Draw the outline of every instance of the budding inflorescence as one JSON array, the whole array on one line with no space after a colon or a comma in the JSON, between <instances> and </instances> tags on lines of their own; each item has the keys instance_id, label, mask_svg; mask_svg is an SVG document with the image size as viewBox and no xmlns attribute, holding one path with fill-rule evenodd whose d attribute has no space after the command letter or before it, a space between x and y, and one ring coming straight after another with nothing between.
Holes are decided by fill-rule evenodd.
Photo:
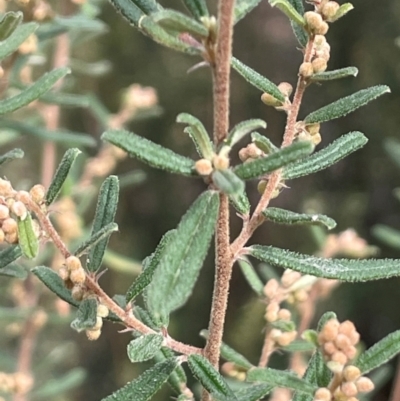
<instances>
[{"instance_id":1,"label":"budding inflorescence","mask_svg":"<svg viewBox=\"0 0 400 401\"><path fill-rule=\"evenodd\" d=\"M86 330L85 332L87 337L90 341L94 341L98 339L100 337L101 333L101 329L103 325L103 318L107 317L109 315L109 311L108 307L100 303L100 304L97 305L97 311L96 324L91 328Z\"/></svg>"},{"instance_id":2,"label":"budding inflorescence","mask_svg":"<svg viewBox=\"0 0 400 401\"><path fill-rule=\"evenodd\" d=\"M15 394L25 394L30 391L33 385L33 379L31 375L20 372L16 372L11 374L0 372L0 392Z\"/></svg>"}]
</instances>

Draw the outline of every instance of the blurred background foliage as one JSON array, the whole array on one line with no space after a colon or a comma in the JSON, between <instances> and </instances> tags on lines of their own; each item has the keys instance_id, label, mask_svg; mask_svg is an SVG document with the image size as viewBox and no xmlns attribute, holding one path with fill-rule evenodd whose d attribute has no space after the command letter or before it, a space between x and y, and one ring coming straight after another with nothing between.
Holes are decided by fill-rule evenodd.
<instances>
[{"instance_id":1,"label":"blurred background foliage","mask_svg":"<svg viewBox=\"0 0 400 401\"><path fill-rule=\"evenodd\" d=\"M369 139L367 146L329 169L295 181L272 204L295 211L316 211L329 215L338 222L336 233L352 227L372 245L380 246L380 257L400 257L400 251L382 245L371 234L371 227L378 223L400 229L400 204L393 194L394 187L400 186L400 171L384 151L383 144L387 138L400 138L400 47L396 45L396 38L400 36L400 3L396 0L353 0L355 10L332 26L327 36L331 49L330 70L353 65L359 68L359 76L311 87L306 94L301 116L338 98L372 85L388 84L393 93L344 118L324 124L321 131L323 147L341 134L355 130L363 132ZM211 132L212 128L212 111L210 71L205 67L186 73L198 60L163 48L137 32L105 1L94 1L101 9L100 18L108 29L94 40L82 42L74 51L74 58L88 62L107 60L102 66L110 70L102 75L77 73L69 80L76 93L95 93L108 109L115 114L119 110L124 89L133 84L153 87L157 92L160 109L155 110L155 118L145 119L138 118L127 124L128 129L183 154L196 157L192 143L175 119L180 112L188 112L199 118ZM205 186L202 181L173 176L161 171L151 169L132 159L124 159L115 172L120 175L139 168L147 178L138 184L122 189L117 219L121 231L110 239L110 249L138 262L153 251L161 236L168 230L176 226L181 216ZM79 365L89 373L81 386L66 395L53 395L47 398L55 401L72 400L97 401L137 375L141 367L129 363L125 353L130 334L117 334L118 327L106 323L99 341L90 342L64 324L47 327L39 337L34 356L36 361L61 359L64 372ZM264 0L249 16L237 25L234 38L234 53L238 58L276 83L287 81L294 85L301 56L286 17ZM400 279L392 279L365 284L343 284L334 291L331 298L319 306L316 321L324 310L335 310L340 320L350 319L356 323L367 348L390 332L400 327ZM224 340L255 362L259 356L263 338L264 307L253 295L238 269L234 269ZM198 333L208 325L213 279L213 258L210 254L190 302L175 314L170 326L170 334L179 340L199 346L204 344ZM276 145L280 143L284 125L284 115L266 107L260 100L260 93L232 72L231 126L248 118L261 118L268 122L266 134ZM315 252L317 245L311 231L302 227L297 228L266 224L257 231L253 240L304 252ZM13 140L11 147L20 146L26 153L26 158L6 167L4 174L14 182L29 181L34 184L40 181L40 160L43 156L42 142L28 135ZM87 109L72 108L62 112L62 126L87 133L96 139L96 147L84 150L93 157L101 146L99 138L104 128ZM133 274L111 270L100 281L109 294L124 293ZM0 336L0 345L12 348L16 344L9 326ZM57 0L52 3L62 13L72 13L79 5ZM376 401L387 400L391 388L389 383L374 397ZM183 10L181 3L176 0L159 1L164 6ZM240 230L240 219L232 217L232 237ZM89 223L95 207L94 200L84 216ZM256 201L258 194L255 185L250 189L250 197ZM42 380L49 380L54 373L47 371ZM168 399L167 390L156 399ZM58 147L58 158L62 156L64 148Z\"/></svg>"}]
</instances>

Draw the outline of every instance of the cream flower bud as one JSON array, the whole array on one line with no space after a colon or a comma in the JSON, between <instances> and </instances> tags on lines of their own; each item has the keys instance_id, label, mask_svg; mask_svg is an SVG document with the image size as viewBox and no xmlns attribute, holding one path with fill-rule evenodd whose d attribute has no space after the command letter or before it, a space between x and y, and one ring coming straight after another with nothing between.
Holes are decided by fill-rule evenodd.
<instances>
[{"instance_id":1,"label":"cream flower bud","mask_svg":"<svg viewBox=\"0 0 400 401\"><path fill-rule=\"evenodd\" d=\"M314 59L311 64L312 64L313 72L316 73L324 72L327 68L327 60L323 58L318 57Z\"/></svg>"},{"instance_id":2,"label":"cream flower bud","mask_svg":"<svg viewBox=\"0 0 400 401\"><path fill-rule=\"evenodd\" d=\"M346 397L350 397L355 396L357 395L358 391L356 384L353 382L345 382L341 384L341 390Z\"/></svg>"},{"instance_id":3,"label":"cream flower bud","mask_svg":"<svg viewBox=\"0 0 400 401\"><path fill-rule=\"evenodd\" d=\"M97 316L104 318L108 316L109 314L109 310L107 306L102 304L98 304L97 309Z\"/></svg>"},{"instance_id":4,"label":"cream flower bud","mask_svg":"<svg viewBox=\"0 0 400 401\"><path fill-rule=\"evenodd\" d=\"M274 298L279 288L279 284L277 280L275 279L270 279L265 285L263 291L265 296L270 299Z\"/></svg>"},{"instance_id":5,"label":"cream flower bud","mask_svg":"<svg viewBox=\"0 0 400 401\"><path fill-rule=\"evenodd\" d=\"M101 334L101 330L86 330L85 332L88 339L88 340L93 341L97 340L100 336Z\"/></svg>"},{"instance_id":6,"label":"cream flower bud","mask_svg":"<svg viewBox=\"0 0 400 401\"><path fill-rule=\"evenodd\" d=\"M229 158L225 156L216 155L215 157L214 155L212 162L216 170L224 170L228 168L229 166Z\"/></svg>"},{"instance_id":7,"label":"cream flower bud","mask_svg":"<svg viewBox=\"0 0 400 401\"><path fill-rule=\"evenodd\" d=\"M278 85L278 88L282 94L286 97L288 97L292 94L293 90L293 86L289 83L287 82L283 82Z\"/></svg>"},{"instance_id":8,"label":"cream flower bud","mask_svg":"<svg viewBox=\"0 0 400 401\"><path fill-rule=\"evenodd\" d=\"M199 175L206 176L210 175L212 173L213 169L213 167L211 161L206 159L201 159L195 162L195 168Z\"/></svg>"},{"instance_id":9,"label":"cream flower bud","mask_svg":"<svg viewBox=\"0 0 400 401\"><path fill-rule=\"evenodd\" d=\"M372 391L374 388L374 384L369 378L365 377L361 377L356 381L355 385L356 384L358 391L364 393Z\"/></svg>"},{"instance_id":10,"label":"cream flower bud","mask_svg":"<svg viewBox=\"0 0 400 401\"><path fill-rule=\"evenodd\" d=\"M330 21L334 18L338 11L340 7L340 5L335 1L329 1L322 7L321 12L322 16L328 21Z\"/></svg>"},{"instance_id":11,"label":"cream flower bud","mask_svg":"<svg viewBox=\"0 0 400 401\"><path fill-rule=\"evenodd\" d=\"M261 97L262 102L267 106L276 107L282 106L282 102L277 99L271 95L267 93L263 93Z\"/></svg>"},{"instance_id":12,"label":"cream flower bud","mask_svg":"<svg viewBox=\"0 0 400 401\"><path fill-rule=\"evenodd\" d=\"M8 196L12 194L13 190L11 183L8 181L0 178L0 195L4 196Z\"/></svg>"},{"instance_id":13,"label":"cream flower bud","mask_svg":"<svg viewBox=\"0 0 400 401\"><path fill-rule=\"evenodd\" d=\"M80 260L78 257L71 255L65 261L66 268L70 271L71 271L83 268Z\"/></svg>"},{"instance_id":14,"label":"cream flower bud","mask_svg":"<svg viewBox=\"0 0 400 401\"><path fill-rule=\"evenodd\" d=\"M13 233L17 231L17 223L12 217L5 219L2 223L1 227L5 234Z\"/></svg>"},{"instance_id":15,"label":"cream flower bud","mask_svg":"<svg viewBox=\"0 0 400 401\"><path fill-rule=\"evenodd\" d=\"M9 208L5 205L0 204L0 220L3 220L9 217Z\"/></svg>"},{"instance_id":16,"label":"cream flower bud","mask_svg":"<svg viewBox=\"0 0 400 401\"><path fill-rule=\"evenodd\" d=\"M71 295L73 299L77 301L81 301L83 299L85 291L81 285L74 285L74 286L71 291Z\"/></svg>"},{"instance_id":17,"label":"cream flower bud","mask_svg":"<svg viewBox=\"0 0 400 401\"><path fill-rule=\"evenodd\" d=\"M305 62L301 64L299 70L299 75L305 78L309 78L310 77L314 74L314 70L312 64L313 63Z\"/></svg>"},{"instance_id":18,"label":"cream flower bud","mask_svg":"<svg viewBox=\"0 0 400 401\"><path fill-rule=\"evenodd\" d=\"M360 369L355 366L351 365L348 366L347 365L343 372L343 376L346 381L352 382L356 380L361 376L361 372Z\"/></svg>"},{"instance_id":19,"label":"cream flower bud","mask_svg":"<svg viewBox=\"0 0 400 401\"><path fill-rule=\"evenodd\" d=\"M32 198L35 203L40 204L44 200L46 193L46 191L43 185L37 184L31 188L29 192Z\"/></svg>"},{"instance_id":20,"label":"cream flower bud","mask_svg":"<svg viewBox=\"0 0 400 401\"><path fill-rule=\"evenodd\" d=\"M27 209L25 205L25 204L20 201L15 201L17 202L14 202L11 208L12 213L18 217L22 220L23 220L26 218L27 214Z\"/></svg>"},{"instance_id":21,"label":"cream flower bud","mask_svg":"<svg viewBox=\"0 0 400 401\"><path fill-rule=\"evenodd\" d=\"M318 389L317 389L314 395L315 398L320 400L323 401L331 401L332 397L332 395L329 389L327 388L320 388Z\"/></svg>"},{"instance_id":22,"label":"cream flower bud","mask_svg":"<svg viewBox=\"0 0 400 401\"><path fill-rule=\"evenodd\" d=\"M85 280L86 276L85 272L83 268L78 268L80 269L70 271L70 277L69 277L73 284L83 284Z\"/></svg>"}]
</instances>

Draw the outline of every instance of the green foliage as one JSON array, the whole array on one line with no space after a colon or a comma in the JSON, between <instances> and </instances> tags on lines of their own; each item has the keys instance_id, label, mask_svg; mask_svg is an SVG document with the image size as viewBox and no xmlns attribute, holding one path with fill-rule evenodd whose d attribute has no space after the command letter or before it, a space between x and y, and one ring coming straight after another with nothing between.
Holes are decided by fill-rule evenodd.
<instances>
[{"instance_id":1,"label":"green foliage","mask_svg":"<svg viewBox=\"0 0 400 401\"><path fill-rule=\"evenodd\" d=\"M312 75L311 80L317 82L323 82L340 79L349 77L351 76L356 77L358 74L358 69L355 67L345 67L347 68L343 68L335 70L318 73Z\"/></svg>"},{"instance_id":2,"label":"green foliage","mask_svg":"<svg viewBox=\"0 0 400 401\"><path fill-rule=\"evenodd\" d=\"M23 256L29 259L32 259L36 257L39 251L39 241L35 233L32 220L31 213L30 215L29 211L24 219L18 217L18 242L22 252Z\"/></svg>"},{"instance_id":3,"label":"green foliage","mask_svg":"<svg viewBox=\"0 0 400 401\"><path fill-rule=\"evenodd\" d=\"M6 12L2 17L0 21L0 40L3 41L9 37L15 30L21 22L23 18L23 13L21 12Z\"/></svg>"},{"instance_id":4,"label":"green foliage","mask_svg":"<svg viewBox=\"0 0 400 401\"><path fill-rule=\"evenodd\" d=\"M247 120L242 122L238 124L229 132L226 142L229 146L233 146L243 138L250 133L260 128L266 128L267 126L266 122L262 120L258 119Z\"/></svg>"},{"instance_id":5,"label":"green foliage","mask_svg":"<svg viewBox=\"0 0 400 401\"><path fill-rule=\"evenodd\" d=\"M255 132L251 134L252 142L260 149L267 154L272 153L278 150L279 148L274 145L268 138L256 132Z\"/></svg>"},{"instance_id":6,"label":"green foliage","mask_svg":"<svg viewBox=\"0 0 400 401\"><path fill-rule=\"evenodd\" d=\"M128 356L131 362L141 362L149 360L153 358L159 351L162 345L163 341L163 336L160 334L150 334L139 337L133 340L128 344L127 349Z\"/></svg>"},{"instance_id":7,"label":"green foliage","mask_svg":"<svg viewBox=\"0 0 400 401\"><path fill-rule=\"evenodd\" d=\"M0 269L3 269L15 261L20 257L23 255L22 250L19 246L15 245L6 248L0 251Z\"/></svg>"},{"instance_id":8,"label":"green foliage","mask_svg":"<svg viewBox=\"0 0 400 401\"><path fill-rule=\"evenodd\" d=\"M257 295L262 296L263 294L264 284L260 279L254 268L248 259L239 259L238 262L243 275L250 286Z\"/></svg>"},{"instance_id":9,"label":"green foliage","mask_svg":"<svg viewBox=\"0 0 400 401\"><path fill-rule=\"evenodd\" d=\"M20 149L14 149L0 156L0 166L3 165L3 164L13 160L22 158L24 156L24 152Z\"/></svg>"},{"instance_id":10,"label":"green foliage","mask_svg":"<svg viewBox=\"0 0 400 401\"><path fill-rule=\"evenodd\" d=\"M192 14L196 19L200 19L201 17L208 16L209 14L205 0L182 0L185 5L187 8Z\"/></svg>"},{"instance_id":11,"label":"green foliage","mask_svg":"<svg viewBox=\"0 0 400 401\"><path fill-rule=\"evenodd\" d=\"M400 249L400 232L397 230L390 227L383 225L379 224L372 227L372 235L385 245L395 249Z\"/></svg>"},{"instance_id":12,"label":"green foliage","mask_svg":"<svg viewBox=\"0 0 400 401\"><path fill-rule=\"evenodd\" d=\"M300 26L305 26L305 21L302 15L299 14L295 7L291 4L289 0L269 0L269 2L272 7L276 7L280 9L289 19L292 22Z\"/></svg>"},{"instance_id":13,"label":"green foliage","mask_svg":"<svg viewBox=\"0 0 400 401\"><path fill-rule=\"evenodd\" d=\"M256 401L264 397L270 393L273 389L274 387L268 384L261 383L245 387L236 391L235 395L238 401Z\"/></svg>"},{"instance_id":14,"label":"green foliage","mask_svg":"<svg viewBox=\"0 0 400 401\"><path fill-rule=\"evenodd\" d=\"M80 304L76 314L76 318L71 322L71 327L78 332L85 330L90 329L95 326L96 322L97 314L97 303L96 299L92 298L88 298L83 300Z\"/></svg>"},{"instance_id":15,"label":"green foliage","mask_svg":"<svg viewBox=\"0 0 400 401\"><path fill-rule=\"evenodd\" d=\"M262 0L236 0L235 5L234 13L235 19L235 23L239 22L242 19L258 5L261 1Z\"/></svg>"},{"instance_id":16,"label":"green foliage","mask_svg":"<svg viewBox=\"0 0 400 401\"><path fill-rule=\"evenodd\" d=\"M212 176L212 180L216 187L224 193L233 197L241 196L245 189L245 184L233 171L229 169L223 170L217 170L213 171Z\"/></svg>"}]
</instances>

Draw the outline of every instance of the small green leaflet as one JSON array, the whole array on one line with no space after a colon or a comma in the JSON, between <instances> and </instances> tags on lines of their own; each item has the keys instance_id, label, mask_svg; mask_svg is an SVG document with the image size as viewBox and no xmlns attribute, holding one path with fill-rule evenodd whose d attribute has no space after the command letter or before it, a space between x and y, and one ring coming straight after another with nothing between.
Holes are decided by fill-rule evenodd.
<instances>
[{"instance_id":1,"label":"small green leaflet","mask_svg":"<svg viewBox=\"0 0 400 401\"><path fill-rule=\"evenodd\" d=\"M97 303L96 299L92 298L87 298L82 301L79 305L78 310L76 314L76 318L71 322L71 327L78 332L92 328L96 324L97 314Z\"/></svg>"},{"instance_id":2,"label":"small green leaflet","mask_svg":"<svg viewBox=\"0 0 400 401\"><path fill-rule=\"evenodd\" d=\"M131 362L133 363L146 361L152 359L159 351L162 345L163 341L163 336L160 334L147 334L139 337L133 340L128 344L127 349L128 356Z\"/></svg>"},{"instance_id":3,"label":"small green leaflet","mask_svg":"<svg viewBox=\"0 0 400 401\"><path fill-rule=\"evenodd\" d=\"M358 69L355 67L348 67L340 69L318 73L317 73L310 77L310 80L316 82L323 82L340 79L352 76L355 77L358 75Z\"/></svg>"},{"instance_id":4,"label":"small green leaflet","mask_svg":"<svg viewBox=\"0 0 400 401\"><path fill-rule=\"evenodd\" d=\"M290 225L320 225L324 226L330 230L336 227L336 222L332 219L327 216L319 214L302 214L278 208L270 207L263 212L264 217L271 222Z\"/></svg>"},{"instance_id":5,"label":"small green leaflet","mask_svg":"<svg viewBox=\"0 0 400 401\"><path fill-rule=\"evenodd\" d=\"M148 14L153 13L158 11L163 8L159 5L157 3L155 0L130 0L134 3L145 13Z\"/></svg>"},{"instance_id":6,"label":"small green leaflet","mask_svg":"<svg viewBox=\"0 0 400 401\"><path fill-rule=\"evenodd\" d=\"M21 249L18 245L12 245L0 251L0 269L2 269L6 267L11 263L15 261L20 257L21 257L23 253Z\"/></svg>"},{"instance_id":7,"label":"small green leaflet","mask_svg":"<svg viewBox=\"0 0 400 401\"><path fill-rule=\"evenodd\" d=\"M336 279L347 282L362 282L400 276L400 260L394 259L375 259L361 260L339 259L330 259L317 257L298 253L270 246L254 245L246 249L248 254L259 260L279 267L292 269L301 273L321 278Z\"/></svg>"},{"instance_id":8,"label":"small green leaflet","mask_svg":"<svg viewBox=\"0 0 400 401\"><path fill-rule=\"evenodd\" d=\"M267 123L260 119L249 119L251 120L246 120L240 123L233 127L231 131L230 131L226 140L227 144L232 147L234 145L251 132L256 130L260 128L267 128Z\"/></svg>"},{"instance_id":9,"label":"small green leaflet","mask_svg":"<svg viewBox=\"0 0 400 401\"><path fill-rule=\"evenodd\" d=\"M139 22L140 18L145 15L140 8L135 5L131 0L110 0L110 2L119 13L132 25L137 27Z\"/></svg>"},{"instance_id":10,"label":"small green leaflet","mask_svg":"<svg viewBox=\"0 0 400 401\"><path fill-rule=\"evenodd\" d=\"M287 0L269 0L269 2L272 7L276 7L280 9L289 19L292 22L300 26L305 26L305 21L302 15L300 15L294 6Z\"/></svg>"},{"instance_id":11,"label":"small green leaflet","mask_svg":"<svg viewBox=\"0 0 400 401\"><path fill-rule=\"evenodd\" d=\"M29 259L32 259L36 257L39 251L39 241L36 235L33 227L33 223L32 218L30 213L28 212L25 219L18 218L17 225L18 223L18 242L23 254L23 256Z\"/></svg>"},{"instance_id":12,"label":"small green leaflet","mask_svg":"<svg viewBox=\"0 0 400 401\"><path fill-rule=\"evenodd\" d=\"M213 171L212 176L212 180L216 187L224 193L230 196L237 197L242 195L245 189L245 185L243 181L230 169L223 170L217 170Z\"/></svg>"},{"instance_id":13,"label":"small green leaflet","mask_svg":"<svg viewBox=\"0 0 400 401\"><path fill-rule=\"evenodd\" d=\"M23 158L24 154L24 153L21 149L17 148L18 149L14 149L0 156L0 166L3 165L3 164L13 160Z\"/></svg>"},{"instance_id":14,"label":"small green leaflet","mask_svg":"<svg viewBox=\"0 0 400 401\"><path fill-rule=\"evenodd\" d=\"M31 22L30 23L22 24L17 27L11 34L8 38L0 42L0 60L1 60L7 57L17 50L20 45L31 35L36 31L39 26L37 23Z\"/></svg>"},{"instance_id":15,"label":"small green leaflet","mask_svg":"<svg viewBox=\"0 0 400 401\"><path fill-rule=\"evenodd\" d=\"M21 22L23 18L23 13L20 11L16 12L7 12L3 15L1 20L0 23L0 41L5 41L17 28Z\"/></svg>"},{"instance_id":16,"label":"small green leaflet","mask_svg":"<svg viewBox=\"0 0 400 401\"><path fill-rule=\"evenodd\" d=\"M262 0L236 0L235 5L234 13L235 19L235 24L245 17L248 13L252 11L261 1Z\"/></svg>"},{"instance_id":17,"label":"small green leaflet","mask_svg":"<svg viewBox=\"0 0 400 401\"><path fill-rule=\"evenodd\" d=\"M380 85L361 90L349 96L340 99L309 114L304 120L307 125L310 124L321 123L345 116L350 113L367 104L378 97L386 93L390 93L390 88L385 85Z\"/></svg>"},{"instance_id":18,"label":"small green leaflet","mask_svg":"<svg viewBox=\"0 0 400 401\"><path fill-rule=\"evenodd\" d=\"M196 19L200 20L202 16L203 17L206 16L206 18L209 14L205 0L183 0L183 2L187 8L192 14Z\"/></svg>"},{"instance_id":19,"label":"small green leaflet","mask_svg":"<svg viewBox=\"0 0 400 401\"><path fill-rule=\"evenodd\" d=\"M246 280L255 293L259 296L263 295L264 284L259 277L250 261L246 259L240 259L239 258L238 263L243 274Z\"/></svg>"},{"instance_id":20,"label":"small green leaflet","mask_svg":"<svg viewBox=\"0 0 400 401\"><path fill-rule=\"evenodd\" d=\"M178 365L177 358L171 358L158 363L154 366L146 371L136 379L102 400L103 401L149 401L168 379L171 374Z\"/></svg>"},{"instance_id":21,"label":"small green leaflet","mask_svg":"<svg viewBox=\"0 0 400 401\"><path fill-rule=\"evenodd\" d=\"M129 155L135 157L149 165L158 168L174 173L190 176L195 174L194 165L193 160L177 154L172 151L152 142L133 133L123 130L108 130L102 136L102 140L109 142L119 147L129 153Z\"/></svg>"}]
</instances>

